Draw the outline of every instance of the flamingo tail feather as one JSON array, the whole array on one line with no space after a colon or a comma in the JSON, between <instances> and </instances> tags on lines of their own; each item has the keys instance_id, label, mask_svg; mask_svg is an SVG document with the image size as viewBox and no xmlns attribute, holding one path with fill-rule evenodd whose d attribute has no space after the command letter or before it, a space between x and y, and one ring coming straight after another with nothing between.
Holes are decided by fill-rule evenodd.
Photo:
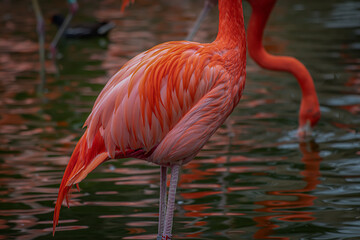
<instances>
[{"instance_id":1,"label":"flamingo tail feather","mask_svg":"<svg viewBox=\"0 0 360 240\"><path fill-rule=\"evenodd\" d=\"M73 185L76 184L77 190L80 191L78 183L82 181L86 176L100 164L109 158L105 146L104 141L99 131L95 134L93 145L88 146L87 139L87 130L77 144L68 164L63 176L58 195L54 211L53 222L53 236L55 233L55 229L58 224L60 209L65 198L68 208L69 206L69 194Z\"/></svg>"}]
</instances>

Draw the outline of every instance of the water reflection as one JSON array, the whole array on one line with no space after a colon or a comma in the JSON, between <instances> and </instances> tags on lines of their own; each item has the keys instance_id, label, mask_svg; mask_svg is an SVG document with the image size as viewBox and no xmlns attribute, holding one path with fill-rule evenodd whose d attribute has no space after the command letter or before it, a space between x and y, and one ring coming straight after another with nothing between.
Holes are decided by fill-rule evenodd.
<instances>
[{"instance_id":1,"label":"water reflection","mask_svg":"<svg viewBox=\"0 0 360 240\"><path fill-rule=\"evenodd\" d=\"M312 211L305 211L302 209L311 209L317 197L314 196L310 193L315 190L320 181L319 179L321 175L320 170L320 164L322 159L319 155L319 146L313 141L309 142L302 142L299 144L299 148L303 156L301 160L304 165L304 170L300 172L302 179L306 184L304 188L298 189L299 188L284 190L278 190L267 192L268 195L275 196L281 196L281 199L292 199L295 197L296 200L273 200L259 201L254 203L265 207L255 210L258 212L270 213L270 215L265 215L253 218L257 223L257 227L261 228L254 234L254 239L290 239L290 237L272 237L276 234L276 230L279 226L280 222L310 222L316 220Z\"/></svg>"}]
</instances>

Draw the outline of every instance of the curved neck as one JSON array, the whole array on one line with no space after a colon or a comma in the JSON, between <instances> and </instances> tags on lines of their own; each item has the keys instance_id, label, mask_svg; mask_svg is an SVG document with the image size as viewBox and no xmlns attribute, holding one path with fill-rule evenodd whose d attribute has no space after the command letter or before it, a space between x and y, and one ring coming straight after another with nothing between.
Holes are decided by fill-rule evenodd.
<instances>
[{"instance_id":1,"label":"curved neck","mask_svg":"<svg viewBox=\"0 0 360 240\"><path fill-rule=\"evenodd\" d=\"M318 101L313 80L309 72L302 63L293 57L281 56L275 56L270 54L265 50L262 42L264 29L270 14L277 0L248 0L252 8L252 13L250 19L247 33L249 54L257 64L266 69L272 70L289 72L295 76L301 88L302 94L302 104L318 104Z\"/></svg>"},{"instance_id":2,"label":"curved neck","mask_svg":"<svg viewBox=\"0 0 360 240\"><path fill-rule=\"evenodd\" d=\"M245 42L245 32L243 15L242 0L219 0L219 28L217 37L215 42L220 42L230 47L235 47Z\"/></svg>"}]
</instances>

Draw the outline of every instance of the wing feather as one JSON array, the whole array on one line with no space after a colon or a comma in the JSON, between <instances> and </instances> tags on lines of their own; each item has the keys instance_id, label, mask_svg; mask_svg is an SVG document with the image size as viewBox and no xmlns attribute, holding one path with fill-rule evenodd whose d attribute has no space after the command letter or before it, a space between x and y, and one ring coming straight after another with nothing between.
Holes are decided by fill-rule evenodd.
<instances>
[{"instance_id":1,"label":"wing feather","mask_svg":"<svg viewBox=\"0 0 360 240\"><path fill-rule=\"evenodd\" d=\"M106 85L96 101L92 111L85 124L88 128L87 140L90 147L97 129L102 129L101 133L107 150L110 157L114 157L116 151L120 151L125 154L130 149L144 149L147 153L159 144L166 135L199 100L215 86L217 76L226 70L219 70L220 61L218 57L204 51L203 45L184 41L185 42L171 42L159 45L139 55L128 62ZM219 61L219 65L207 66L215 58Z\"/></svg>"},{"instance_id":2,"label":"wing feather","mask_svg":"<svg viewBox=\"0 0 360 240\"><path fill-rule=\"evenodd\" d=\"M173 164L176 162L185 163L193 158L197 154L209 138L225 120L232 111L231 104L233 104L231 96L227 94L229 85L223 80L222 83L219 83L196 103L169 132L164 139L155 150L151 156L150 161L160 164ZM223 79L225 80L227 74L224 74Z\"/></svg>"}]
</instances>

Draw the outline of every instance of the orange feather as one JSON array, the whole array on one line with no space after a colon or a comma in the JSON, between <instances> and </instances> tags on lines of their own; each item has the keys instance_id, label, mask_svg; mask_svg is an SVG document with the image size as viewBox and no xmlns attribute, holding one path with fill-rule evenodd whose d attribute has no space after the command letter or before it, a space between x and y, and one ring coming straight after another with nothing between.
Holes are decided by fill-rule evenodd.
<instances>
[{"instance_id":1,"label":"orange feather","mask_svg":"<svg viewBox=\"0 0 360 240\"><path fill-rule=\"evenodd\" d=\"M101 153L105 152L105 148L103 139L98 132L95 136L94 140L94 144L92 148L88 148L86 138L87 130L77 144L73 153L70 159L64 174L59 190L58 198L56 204L54 214L54 222L53 231L55 231L55 228L58 223L59 214L62 203L65 197L68 207L69 205L68 194L73 185L76 184L86 177L87 173L94 169L98 165L100 164L108 158L107 155L102 155ZM87 169L96 157L98 159L92 164L91 169ZM77 187L79 189L78 184Z\"/></svg>"}]
</instances>

